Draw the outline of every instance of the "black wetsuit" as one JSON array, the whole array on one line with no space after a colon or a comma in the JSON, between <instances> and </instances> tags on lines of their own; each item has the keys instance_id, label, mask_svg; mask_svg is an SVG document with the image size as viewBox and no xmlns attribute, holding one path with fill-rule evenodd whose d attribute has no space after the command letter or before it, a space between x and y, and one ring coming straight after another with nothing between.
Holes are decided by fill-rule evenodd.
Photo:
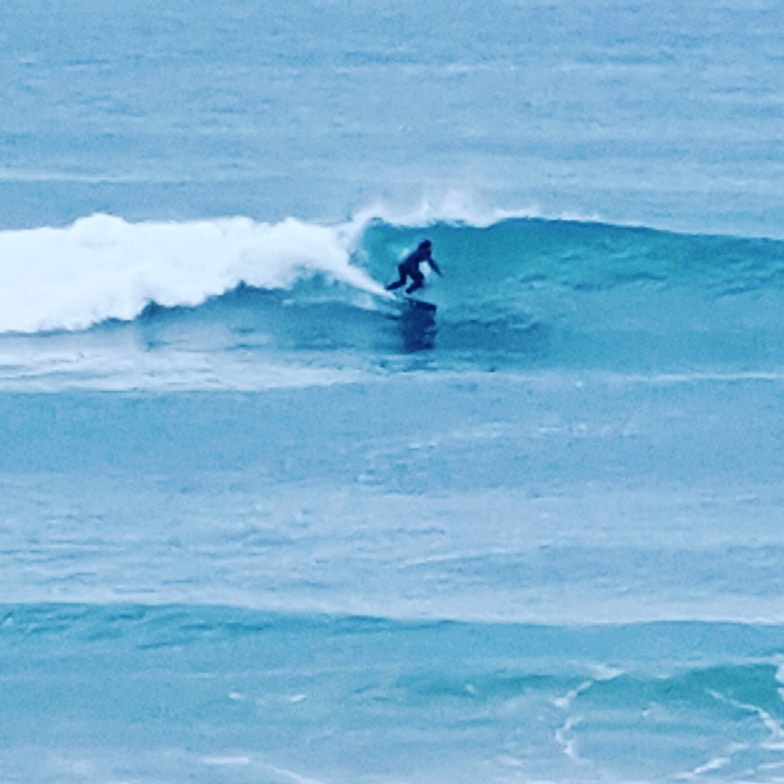
<instances>
[{"instance_id":1,"label":"black wetsuit","mask_svg":"<svg viewBox=\"0 0 784 784\"><path fill-rule=\"evenodd\" d=\"M393 290L405 285L408 277L412 279L411 285L406 289L406 293L411 293L424 286L424 275L419 269L419 265L423 262L427 262L432 269L440 275L441 272L431 254L431 248L420 246L403 261L398 265L399 279L387 286L387 290Z\"/></svg>"}]
</instances>

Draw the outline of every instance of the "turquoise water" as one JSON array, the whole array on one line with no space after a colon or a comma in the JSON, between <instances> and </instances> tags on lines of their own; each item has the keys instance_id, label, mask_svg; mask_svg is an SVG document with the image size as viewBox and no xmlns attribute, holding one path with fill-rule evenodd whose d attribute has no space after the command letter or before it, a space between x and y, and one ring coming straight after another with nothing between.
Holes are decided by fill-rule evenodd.
<instances>
[{"instance_id":1,"label":"turquoise water","mask_svg":"<svg viewBox=\"0 0 784 784\"><path fill-rule=\"evenodd\" d=\"M716 624L656 624L598 628L395 622L376 619L270 615L215 607L66 606L4 607L3 664L12 666L16 677L3 688L14 704L15 732L1 735L12 746L4 761L10 780L33 773L42 780L78 781L123 778L147 780L152 768L159 780L283 782L340 778L430 780L450 774L456 781L525 779L554 780L637 779L643 769L648 779L671 780L674 769L700 776L748 779L749 764L776 771L780 757L782 711L776 667L768 658L783 642L781 629ZM36 732L32 748L17 741L24 730ZM117 760L117 747L139 749ZM40 727L41 704L47 705L47 722Z\"/></svg>"},{"instance_id":2,"label":"turquoise water","mask_svg":"<svg viewBox=\"0 0 784 784\"><path fill-rule=\"evenodd\" d=\"M781 228L781 12L775 3L538 3L297 2L280 5L196 1L180 8L88 2L5 3L0 10L0 58L5 76L0 119L0 781L57 784L513 782L777 782L784 776L783 446L784 247ZM385 292L400 259L427 236L445 276L429 276L421 298L438 305L434 317Z\"/></svg>"}]
</instances>

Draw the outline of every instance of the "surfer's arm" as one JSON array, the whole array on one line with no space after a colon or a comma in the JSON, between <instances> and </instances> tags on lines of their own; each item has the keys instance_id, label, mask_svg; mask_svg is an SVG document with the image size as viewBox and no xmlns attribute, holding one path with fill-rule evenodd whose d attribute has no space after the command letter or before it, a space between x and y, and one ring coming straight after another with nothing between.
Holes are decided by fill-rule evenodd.
<instances>
[{"instance_id":1,"label":"surfer's arm","mask_svg":"<svg viewBox=\"0 0 784 784\"><path fill-rule=\"evenodd\" d=\"M439 276L443 276L443 274L435 260L432 257L427 260L429 265L433 271L437 273Z\"/></svg>"}]
</instances>

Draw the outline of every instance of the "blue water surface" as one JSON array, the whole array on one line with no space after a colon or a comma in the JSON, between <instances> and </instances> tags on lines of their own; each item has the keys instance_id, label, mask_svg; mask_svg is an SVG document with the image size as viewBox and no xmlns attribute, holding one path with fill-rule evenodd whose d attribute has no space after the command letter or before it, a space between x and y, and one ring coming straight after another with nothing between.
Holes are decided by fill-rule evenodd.
<instances>
[{"instance_id":1,"label":"blue water surface","mask_svg":"<svg viewBox=\"0 0 784 784\"><path fill-rule=\"evenodd\" d=\"M229 1L172 4L8 0L0 8L0 686L0 781L42 784L509 782L777 782L784 771L782 459L784 265L781 137L782 8L775 2L468 2L301 0L278 5ZM445 276L430 275L420 296L438 307L427 312L384 291L400 260L427 236Z\"/></svg>"}]
</instances>

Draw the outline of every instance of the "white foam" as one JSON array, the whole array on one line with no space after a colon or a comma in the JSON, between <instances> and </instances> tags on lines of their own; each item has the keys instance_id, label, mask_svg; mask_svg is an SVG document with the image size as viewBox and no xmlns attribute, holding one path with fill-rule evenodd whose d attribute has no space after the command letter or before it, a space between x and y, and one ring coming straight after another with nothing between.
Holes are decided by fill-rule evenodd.
<instances>
[{"instance_id":1,"label":"white foam","mask_svg":"<svg viewBox=\"0 0 784 784\"><path fill-rule=\"evenodd\" d=\"M536 218L543 217L541 211L536 207L529 207L514 211L483 207L469 194L457 191L452 191L445 194L433 197L425 197L415 204L406 206L397 206L381 201L374 203L369 207L358 212L356 218L364 223L374 219L382 220L392 225L407 227L425 227L441 222L463 224L479 228L486 227L506 219L515 218Z\"/></svg>"},{"instance_id":2,"label":"white foam","mask_svg":"<svg viewBox=\"0 0 784 784\"><path fill-rule=\"evenodd\" d=\"M290 218L275 224L260 223L243 217L177 223L165 222L129 223L117 217L99 214L78 220L69 227L0 232L0 332L35 332L60 329L78 330L107 319L132 320L152 301L165 306L194 306L236 287L240 282L266 289L287 288L299 278L320 274L370 294L385 295L383 287L350 261L352 251L363 227L362 219L333 225L307 223Z\"/></svg>"},{"instance_id":3,"label":"white foam","mask_svg":"<svg viewBox=\"0 0 784 784\"><path fill-rule=\"evenodd\" d=\"M247 766L251 764L251 759L246 756L217 756L215 757L204 757L202 760L203 764L209 766L221 767L230 766Z\"/></svg>"},{"instance_id":4,"label":"white foam","mask_svg":"<svg viewBox=\"0 0 784 784\"><path fill-rule=\"evenodd\" d=\"M576 739L574 736L574 731L584 720L580 717L569 717L565 722L555 733L555 740L562 748L564 754L570 759L575 761L580 759Z\"/></svg>"},{"instance_id":5,"label":"white foam","mask_svg":"<svg viewBox=\"0 0 784 784\"><path fill-rule=\"evenodd\" d=\"M745 703L731 698L713 690L709 690L708 693L719 701L726 703L751 714L755 714L770 734L770 740L763 746L767 749L781 751L784 747L784 726L770 713L757 705Z\"/></svg>"},{"instance_id":6,"label":"white foam","mask_svg":"<svg viewBox=\"0 0 784 784\"><path fill-rule=\"evenodd\" d=\"M484 228L505 220L516 219L535 219L560 220L574 222L601 222L605 220L597 213L586 213L575 211L550 212L542 210L538 205L528 205L513 209L484 206L474 195L466 191L452 190L442 193L426 196L413 205L404 206L394 205L381 201L375 202L369 207L358 212L356 218L363 223L377 218L393 225L407 227L426 227L441 222L466 225L477 228Z\"/></svg>"}]
</instances>

